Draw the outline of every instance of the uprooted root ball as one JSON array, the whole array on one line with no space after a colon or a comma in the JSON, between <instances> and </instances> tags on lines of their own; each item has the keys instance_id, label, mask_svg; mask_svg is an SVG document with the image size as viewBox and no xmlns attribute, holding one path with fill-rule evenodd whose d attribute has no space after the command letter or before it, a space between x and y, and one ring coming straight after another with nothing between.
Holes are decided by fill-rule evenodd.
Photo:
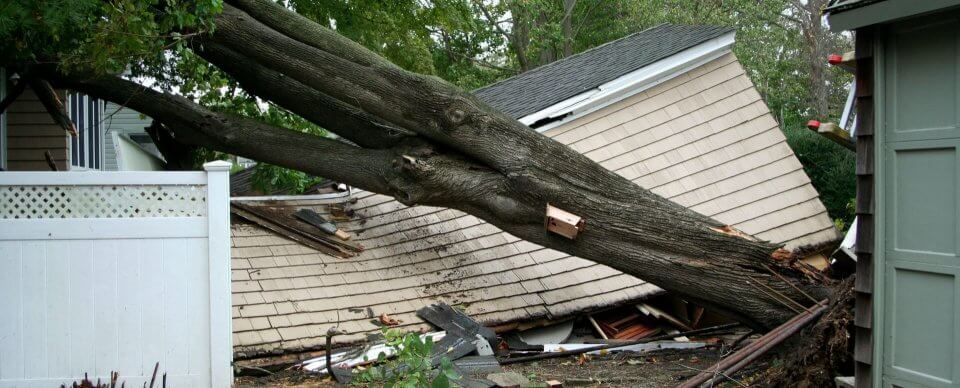
<instances>
[{"instance_id":1,"label":"uprooted root ball","mask_svg":"<svg viewBox=\"0 0 960 388\"><path fill-rule=\"evenodd\" d=\"M854 318L853 313L854 303L853 276L836 285L830 307L824 316L785 343L778 355L778 362L773 363L777 367L772 367L763 373L761 385L768 386L821 387L833 386L833 380L835 376L849 375L853 374L853 343L852 339Z\"/></svg>"}]
</instances>

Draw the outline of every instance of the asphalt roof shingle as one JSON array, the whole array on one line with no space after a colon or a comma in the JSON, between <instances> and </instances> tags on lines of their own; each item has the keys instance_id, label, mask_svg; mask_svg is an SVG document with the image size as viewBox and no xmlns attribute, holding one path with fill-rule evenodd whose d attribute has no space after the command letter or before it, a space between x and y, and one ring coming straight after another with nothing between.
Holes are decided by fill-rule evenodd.
<instances>
[{"instance_id":1,"label":"asphalt roof shingle","mask_svg":"<svg viewBox=\"0 0 960 388\"><path fill-rule=\"evenodd\" d=\"M559 102L587 91L619 77L689 48L732 31L729 27L663 24L593 48L561 60L549 64L473 91L480 99L510 116L517 119L539 111Z\"/></svg>"}]
</instances>

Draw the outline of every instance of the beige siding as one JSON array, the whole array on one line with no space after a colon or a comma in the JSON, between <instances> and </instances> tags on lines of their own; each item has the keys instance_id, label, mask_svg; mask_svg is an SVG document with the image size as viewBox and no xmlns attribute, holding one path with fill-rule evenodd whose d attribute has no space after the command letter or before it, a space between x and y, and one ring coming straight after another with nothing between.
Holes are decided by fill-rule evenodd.
<instances>
[{"instance_id":1,"label":"beige siding","mask_svg":"<svg viewBox=\"0 0 960 388\"><path fill-rule=\"evenodd\" d=\"M67 136L63 129L56 124L41 104L32 90L28 89L7 109L7 168L12 171L28 171L32 170L47 171L49 167L44 156L45 151L50 151L59 169L66 170L68 165L67 150Z\"/></svg>"},{"instance_id":2,"label":"beige siding","mask_svg":"<svg viewBox=\"0 0 960 388\"><path fill-rule=\"evenodd\" d=\"M118 145L114 142L113 133L123 134L140 133L145 133L145 128L151 124L152 120L136 111L116 104L108 101L105 105L102 125L105 129L104 142L104 162L103 169L107 171L114 171L118 170L117 152L116 152Z\"/></svg>"},{"instance_id":3,"label":"beige siding","mask_svg":"<svg viewBox=\"0 0 960 388\"><path fill-rule=\"evenodd\" d=\"M562 316L635 300L660 291L656 286L613 269L518 239L466 213L431 207L407 207L386 196L361 191L354 196L354 220L339 224L367 249L358 256L347 259L324 255L254 225L233 225L233 314L235 351L256 354L279 349L291 351L322 346L326 330L335 323L348 334L336 338L343 342L358 341L379 330L374 318L384 312L404 321L402 328L418 329L427 327L414 314L417 309L438 300L463 306L469 314L488 324ZM550 130L547 134L661 195L763 238L795 246L826 242L839 237L782 134L732 54L725 56L565 126Z\"/></svg>"},{"instance_id":4,"label":"beige siding","mask_svg":"<svg viewBox=\"0 0 960 388\"><path fill-rule=\"evenodd\" d=\"M752 234L795 248L832 241L840 237L799 162L788 147L784 136L733 53L727 55L646 91L557 128L549 130L546 134L582 153L609 169L660 195Z\"/></svg>"}]
</instances>

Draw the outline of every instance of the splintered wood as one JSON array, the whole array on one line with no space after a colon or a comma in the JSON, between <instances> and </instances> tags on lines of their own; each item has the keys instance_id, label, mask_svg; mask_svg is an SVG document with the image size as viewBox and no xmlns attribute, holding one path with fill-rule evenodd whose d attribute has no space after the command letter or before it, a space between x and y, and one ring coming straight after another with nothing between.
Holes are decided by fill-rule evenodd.
<instances>
[{"instance_id":1,"label":"splintered wood","mask_svg":"<svg viewBox=\"0 0 960 388\"><path fill-rule=\"evenodd\" d=\"M751 241L758 241L757 239L741 231L736 229L729 225L725 225L720 227L715 227L709 228L716 232L742 238Z\"/></svg>"}]
</instances>

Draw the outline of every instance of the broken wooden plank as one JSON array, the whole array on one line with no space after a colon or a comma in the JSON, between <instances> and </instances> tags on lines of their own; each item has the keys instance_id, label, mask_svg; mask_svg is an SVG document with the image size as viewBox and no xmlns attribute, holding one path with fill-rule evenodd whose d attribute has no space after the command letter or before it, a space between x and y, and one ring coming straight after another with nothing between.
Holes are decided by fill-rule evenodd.
<instances>
[{"instance_id":1,"label":"broken wooden plank","mask_svg":"<svg viewBox=\"0 0 960 388\"><path fill-rule=\"evenodd\" d=\"M816 120L810 120L807 124L808 129L809 129L834 142L852 151L856 152L855 144L848 131L845 130L835 123L822 123Z\"/></svg>"},{"instance_id":2,"label":"broken wooden plank","mask_svg":"<svg viewBox=\"0 0 960 388\"><path fill-rule=\"evenodd\" d=\"M353 253L328 243L326 241L315 239L292 230L249 211L248 208L236 203L231 203L231 212L245 219L274 232L284 237L321 252L331 255L345 258L354 256Z\"/></svg>"},{"instance_id":3,"label":"broken wooden plank","mask_svg":"<svg viewBox=\"0 0 960 388\"><path fill-rule=\"evenodd\" d=\"M828 56L828 63L832 65L837 66L853 74L857 73L856 72L856 58L855 51L848 51L841 55L839 54L833 54Z\"/></svg>"},{"instance_id":4,"label":"broken wooden plank","mask_svg":"<svg viewBox=\"0 0 960 388\"><path fill-rule=\"evenodd\" d=\"M599 326L597 322L591 314L587 315L588 320L597 333L605 340L608 340L609 338L602 328Z\"/></svg>"},{"instance_id":5,"label":"broken wooden plank","mask_svg":"<svg viewBox=\"0 0 960 388\"><path fill-rule=\"evenodd\" d=\"M300 209L293 213L294 216L316 227L327 234L334 234L338 229L336 225L322 217L321 215L310 209Z\"/></svg>"},{"instance_id":6,"label":"broken wooden plank","mask_svg":"<svg viewBox=\"0 0 960 388\"><path fill-rule=\"evenodd\" d=\"M363 251L363 247L354 242L339 239L322 232L317 232L316 227L301 220L294 216L295 206L280 206L273 204L258 204L234 201L231 208L239 208L278 228L287 231L284 235L295 234L304 238L329 247L343 254L336 254L342 257L352 257L354 253Z\"/></svg>"},{"instance_id":7,"label":"broken wooden plank","mask_svg":"<svg viewBox=\"0 0 960 388\"><path fill-rule=\"evenodd\" d=\"M669 314L663 311L648 304L644 303L637 304L638 311L639 310L645 314L652 316L656 318L665 320L678 327L686 331L693 330L689 325L683 322Z\"/></svg>"}]
</instances>

